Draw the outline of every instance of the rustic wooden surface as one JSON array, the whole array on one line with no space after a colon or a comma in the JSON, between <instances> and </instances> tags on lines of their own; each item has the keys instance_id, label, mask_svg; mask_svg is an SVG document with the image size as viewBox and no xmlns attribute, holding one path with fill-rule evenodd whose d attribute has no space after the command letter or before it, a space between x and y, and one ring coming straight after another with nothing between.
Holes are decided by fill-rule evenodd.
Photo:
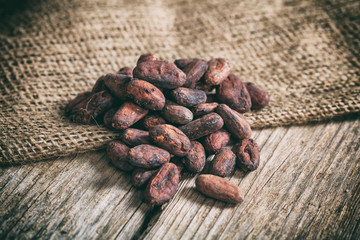
<instances>
[{"instance_id":1,"label":"rustic wooden surface","mask_svg":"<svg viewBox=\"0 0 360 240\"><path fill-rule=\"evenodd\" d=\"M188 173L183 176L178 192L171 202L162 207L153 208L142 201L142 191L132 188L129 175L117 170L109 164L103 151L22 166L0 168L0 220L0 239L144 239L292 239L296 238L323 239L360 239L360 119L358 114L343 120L304 126L284 127L254 131L253 136L257 141L261 149L261 164L258 170L246 175L238 170L229 178L244 191L246 199L243 204L235 206L206 198L194 189L194 176Z\"/></svg>"}]
</instances>

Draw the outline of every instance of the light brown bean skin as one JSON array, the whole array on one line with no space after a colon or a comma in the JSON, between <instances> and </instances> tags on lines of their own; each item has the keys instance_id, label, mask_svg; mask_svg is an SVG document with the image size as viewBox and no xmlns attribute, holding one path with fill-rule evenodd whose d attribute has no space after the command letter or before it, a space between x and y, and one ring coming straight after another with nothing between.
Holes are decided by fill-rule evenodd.
<instances>
[{"instance_id":1,"label":"light brown bean skin","mask_svg":"<svg viewBox=\"0 0 360 240\"><path fill-rule=\"evenodd\" d=\"M142 130L133 128L127 128L121 135L121 140L129 146L133 146L132 147L143 144L151 144L151 141L149 136L149 132L147 131Z\"/></svg>"},{"instance_id":2,"label":"light brown bean skin","mask_svg":"<svg viewBox=\"0 0 360 240\"><path fill-rule=\"evenodd\" d=\"M182 87L175 89L172 91L172 95L178 104L188 107L190 107L198 105L202 103L205 103L207 99L207 96L205 92L201 90L192 89L183 87Z\"/></svg>"},{"instance_id":3,"label":"light brown bean skin","mask_svg":"<svg viewBox=\"0 0 360 240\"><path fill-rule=\"evenodd\" d=\"M166 123L165 119L157 115L146 115L143 120L143 124L144 128L148 130L153 127L158 125L165 124L167 124Z\"/></svg>"},{"instance_id":4,"label":"light brown bean skin","mask_svg":"<svg viewBox=\"0 0 360 240\"><path fill-rule=\"evenodd\" d=\"M141 107L134 103L130 102L125 102L125 103L121 105L114 115L112 121L112 127L116 129L123 130L131 126L144 117L148 112L148 110Z\"/></svg>"},{"instance_id":5,"label":"light brown bean skin","mask_svg":"<svg viewBox=\"0 0 360 240\"><path fill-rule=\"evenodd\" d=\"M263 89L258 86L254 83L250 82L245 82L245 85L249 93L251 100L252 104L251 109L254 110L259 110L262 108L263 108L269 104L270 98L269 94Z\"/></svg>"},{"instance_id":6,"label":"light brown bean skin","mask_svg":"<svg viewBox=\"0 0 360 240\"><path fill-rule=\"evenodd\" d=\"M170 153L167 151L158 147L147 144L143 144L134 147L129 150L129 154L128 159L129 163L135 166L149 169L159 167L166 163L170 161Z\"/></svg>"},{"instance_id":7,"label":"light brown bean skin","mask_svg":"<svg viewBox=\"0 0 360 240\"><path fill-rule=\"evenodd\" d=\"M214 158L212 161L210 172L215 175L222 177L226 177L227 176L234 170L236 162L236 155L228 148L222 148L216 153Z\"/></svg>"},{"instance_id":8,"label":"light brown bean skin","mask_svg":"<svg viewBox=\"0 0 360 240\"><path fill-rule=\"evenodd\" d=\"M193 113L187 108L186 107L175 104L166 104L161 113L164 118L169 122L176 124L186 124L192 121L193 119Z\"/></svg>"},{"instance_id":9,"label":"light brown bean skin","mask_svg":"<svg viewBox=\"0 0 360 240\"><path fill-rule=\"evenodd\" d=\"M107 155L111 161L113 165L120 169L124 171L130 171L134 169L134 168L128 161L129 152L130 148L120 141L116 140L115 140L108 142L106 152L107 150Z\"/></svg>"},{"instance_id":10,"label":"light brown bean skin","mask_svg":"<svg viewBox=\"0 0 360 240\"><path fill-rule=\"evenodd\" d=\"M217 131L209 135L208 135L204 138L203 145L206 151L210 153L212 153L216 152L227 145L229 143L230 139L230 133L223 129L221 129Z\"/></svg>"},{"instance_id":11,"label":"light brown bean skin","mask_svg":"<svg viewBox=\"0 0 360 240\"><path fill-rule=\"evenodd\" d=\"M192 147L188 153L183 159L183 162L187 170L189 170L191 172L197 172L195 173L201 172L204 168L206 161L206 157L205 150L201 143L200 143L196 141L192 141Z\"/></svg>"},{"instance_id":12,"label":"light brown bean skin","mask_svg":"<svg viewBox=\"0 0 360 240\"><path fill-rule=\"evenodd\" d=\"M208 63L208 68L205 74L204 78L206 83L212 85L218 85L220 84L227 78L231 71L231 66L229 62L226 59L222 58L213 58L215 59L211 59Z\"/></svg>"},{"instance_id":13,"label":"light brown bean skin","mask_svg":"<svg viewBox=\"0 0 360 240\"><path fill-rule=\"evenodd\" d=\"M209 113L214 112L218 105L218 103L214 102L210 103L202 103L192 108L192 113L193 111L194 116L198 117Z\"/></svg>"}]
</instances>

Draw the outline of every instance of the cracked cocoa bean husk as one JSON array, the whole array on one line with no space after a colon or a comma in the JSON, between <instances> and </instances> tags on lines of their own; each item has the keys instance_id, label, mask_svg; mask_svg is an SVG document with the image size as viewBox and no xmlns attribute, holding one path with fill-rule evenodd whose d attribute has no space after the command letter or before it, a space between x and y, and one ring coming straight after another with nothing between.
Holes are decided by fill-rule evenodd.
<instances>
[{"instance_id":1,"label":"cracked cocoa bean husk","mask_svg":"<svg viewBox=\"0 0 360 240\"><path fill-rule=\"evenodd\" d=\"M165 97L161 91L156 87L152 84L146 81L134 79L127 84L127 88L126 90L127 96L139 105L147 109L154 110L162 110L165 104Z\"/></svg>"},{"instance_id":2,"label":"cracked cocoa bean husk","mask_svg":"<svg viewBox=\"0 0 360 240\"><path fill-rule=\"evenodd\" d=\"M135 166L148 169L159 167L166 163L170 161L170 153L167 151L158 147L151 145L147 144L143 144L134 147L129 150L129 154L128 159L129 163Z\"/></svg>"},{"instance_id":3,"label":"cracked cocoa bean husk","mask_svg":"<svg viewBox=\"0 0 360 240\"><path fill-rule=\"evenodd\" d=\"M174 63L179 69L183 70L186 66L195 61L201 60L199 59L194 58L192 59L176 59L174 62Z\"/></svg>"},{"instance_id":4,"label":"cracked cocoa bean husk","mask_svg":"<svg viewBox=\"0 0 360 240\"><path fill-rule=\"evenodd\" d=\"M209 103L202 103L193 107L192 110L193 113L196 117L204 115L209 113L214 112L218 105L218 103L216 102L213 102Z\"/></svg>"},{"instance_id":5,"label":"cracked cocoa bean husk","mask_svg":"<svg viewBox=\"0 0 360 240\"><path fill-rule=\"evenodd\" d=\"M181 87L180 88L174 89L172 92L172 96L178 104L188 107L196 106L197 105L206 102L207 96L205 92L201 90L192 89Z\"/></svg>"},{"instance_id":6,"label":"cracked cocoa bean husk","mask_svg":"<svg viewBox=\"0 0 360 240\"><path fill-rule=\"evenodd\" d=\"M181 86L185 83L186 79L186 75L173 63L165 61L160 61L156 60L154 61L150 61L142 62L135 67L133 71L133 77L144 80L149 82L153 84L158 87L162 88L173 89Z\"/></svg>"},{"instance_id":7,"label":"cracked cocoa bean husk","mask_svg":"<svg viewBox=\"0 0 360 240\"><path fill-rule=\"evenodd\" d=\"M117 73L117 74L121 74L126 75L130 77L133 77L132 70L133 72L133 69L129 67L122 67L124 68L120 68L118 72Z\"/></svg>"},{"instance_id":8,"label":"cracked cocoa bean husk","mask_svg":"<svg viewBox=\"0 0 360 240\"><path fill-rule=\"evenodd\" d=\"M186 74L186 81L183 86L184 87L186 87L195 86L196 82L198 82L202 77L206 71L207 69L207 62L203 60L199 59L194 59L196 60L192 61L184 67L180 69Z\"/></svg>"},{"instance_id":9,"label":"cracked cocoa bean husk","mask_svg":"<svg viewBox=\"0 0 360 240\"><path fill-rule=\"evenodd\" d=\"M191 143L189 139L182 131L175 127L171 125L167 124L162 124L164 125L158 125L150 129L149 132L150 137L153 141L157 145L167 150L171 153L175 155L180 157L184 156L188 153L191 148Z\"/></svg>"},{"instance_id":10,"label":"cracked cocoa bean husk","mask_svg":"<svg viewBox=\"0 0 360 240\"><path fill-rule=\"evenodd\" d=\"M245 82L245 85L249 93L251 99L252 105L251 109L254 110L258 110L268 105L270 98L269 94L264 90L258 86L254 83L250 82Z\"/></svg>"},{"instance_id":11,"label":"cracked cocoa bean husk","mask_svg":"<svg viewBox=\"0 0 360 240\"><path fill-rule=\"evenodd\" d=\"M164 118L169 122L176 124L180 124L182 125L191 122L193 119L193 113L187 108L186 107L175 104L169 104L167 103L163 109L161 113Z\"/></svg>"},{"instance_id":12,"label":"cracked cocoa bean husk","mask_svg":"<svg viewBox=\"0 0 360 240\"><path fill-rule=\"evenodd\" d=\"M143 62L149 61L153 61L158 60L158 58L152 54L150 53L146 53L148 54L142 54L137 61L137 65L138 65Z\"/></svg>"},{"instance_id":13,"label":"cracked cocoa bean husk","mask_svg":"<svg viewBox=\"0 0 360 240\"><path fill-rule=\"evenodd\" d=\"M153 127L158 125L165 124L167 124L166 123L165 119L158 115L146 115L143 120L143 124L144 128L148 130Z\"/></svg>"},{"instance_id":14,"label":"cracked cocoa bean husk","mask_svg":"<svg viewBox=\"0 0 360 240\"><path fill-rule=\"evenodd\" d=\"M112 121L112 126L113 128L123 130L131 126L137 122L144 117L148 112L148 110L141 107L134 103L130 102L125 102L125 103L121 105L114 115Z\"/></svg>"},{"instance_id":15,"label":"cracked cocoa bean husk","mask_svg":"<svg viewBox=\"0 0 360 240\"><path fill-rule=\"evenodd\" d=\"M125 100L127 96L126 91L126 86L127 84L132 78L126 75L120 74L105 74L107 75L103 76L104 83L109 90L113 95L121 100Z\"/></svg>"},{"instance_id":16,"label":"cracked cocoa bean husk","mask_svg":"<svg viewBox=\"0 0 360 240\"><path fill-rule=\"evenodd\" d=\"M255 140L251 139L242 139L239 144L235 146L234 151L237 157L237 166L243 170L243 171L248 172L256 170L258 168L260 160L259 148Z\"/></svg>"},{"instance_id":17,"label":"cracked cocoa bean husk","mask_svg":"<svg viewBox=\"0 0 360 240\"><path fill-rule=\"evenodd\" d=\"M250 110L251 106L251 100L250 95L245 85L238 77L233 74L230 74L218 87L217 85L216 93L217 91L217 96L220 102L226 104L233 109L239 112L246 112Z\"/></svg>"},{"instance_id":18,"label":"cracked cocoa bean husk","mask_svg":"<svg viewBox=\"0 0 360 240\"><path fill-rule=\"evenodd\" d=\"M222 148L216 153L211 165L210 172L215 175L222 177L226 177L227 176L234 170L236 162L236 155L228 148Z\"/></svg>"},{"instance_id":19,"label":"cracked cocoa bean husk","mask_svg":"<svg viewBox=\"0 0 360 240\"><path fill-rule=\"evenodd\" d=\"M153 175L154 176L158 171L158 169L150 170L148 169L138 168L134 170L132 174L132 181L134 186L138 188L144 187Z\"/></svg>"},{"instance_id":20,"label":"cracked cocoa bean husk","mask_svg":"<svg viewBox=\"0 0 360 240\"><path fill-rule=\"evenodd\" d=\"M178 188L179 181L180 177L180 174L175 164L171 163L165 163L159 170L151 179L148 184L145 191L145 199L151 204L156 205L160 205L170 200L175 194Z\"/></svg>"},{"instance_id":21,"label":"cracked cocoa bean husk","mask_svg":"<svg viewBox=\"0 0 360 240\"><path fill-rule=\"evenodd\" d=\"M113 117L117 110L118 110L119 106L115 107L113 107L107 111L104 115L103 122L106 127L111 128L112 128L112 121Z\"/></svg>"},{"instance_id":22,"label":"cracked cocoa bean husk","mask_svg":"<svg viewBox=\"0 0 360 240\"><path fill-rule=\"evenodd\" d=\"M224 147L229 143L230 139L230 133L223 129L221 129L217 131L209 135L208 135L204 138L203 145L206 151L210 153L213 153L218 151L223 147Z\"/></svg>"},{"instance_id":23,"label":"cracked cocoa bean husk","mask_svg":"<svg viewBox=\"0 0 360 240\"><path fill-rule=\"evenodd\" d=\"M205 81L207 84L214 85L218 85L222 83L229 75L231 71L231 67L229 62L226 59L222 58L213 58L215 59L211 59L208 63L208 68L204 76Z\"/></svg>"},{"instance_id":24,"label":"cracked cocoa bean husk","mask_svg":"<svg viewBox=\"0 0 360 240\"><path fill-rule=\"evenodd\" d=\"M208 174L204 174L199 176L196 180L196 187L199 191L205 195L213 198L219 200L230 203L242 203L244 200L244 195L237 186L226 179L214 175Z\"/></svg>"},{"instance_id":25,"label":"cracked cocoa bean husk","mask_svg":"<svg viewBox=\"0 0 360 240\"><path fill-rule=\"evenodd\" d=\"M199 138L210 134L222 128L224 124L223 119L216 113L209 113L211 114L204 115L204 116L189 123L180 127L180 130L185 133L185 135L189 137L190 140L194 140Z\"/></svg>"},{"instance_id":26,"label":"cracked cocoa bean husk","mask_svg":"<svg viewBox=\"0 0 360 240\"><path fill-rule=\"evenodd\" d=\"M206 161L206 156L204 148L201 143L200 143L196 141L192 141L192 146L190 150L187 155L183 158L183 162L187 170L189 170L191 172L197 172L195 173L201 172L204 168Z\"/></svg>"},{"instance_id":27,"label":"cracked cocoa bean husk","mask_svg":"<svg viewBox=\"0 0 360 240\"><path fill-rule=\"evenodd\" d=\"M92 92L84 92L79 94L75 97L75 98L69 101L65 108L65 114L68 115L72 112L71 111L74 107L85 99L89 97L88 96L92 95Z\"/></svg>"},{"instance_id":28,"label":"cracked cocoa bean husk","mask_svg":"<svg viewBox=\"0 0 360 240\"><path fill-rule=\"evenodd\" d=\"M219 115L223 118L226 129L231 133L237 138L242 139L246 139L251 137L251 129L249 124L243 116L225 104L219 104L218 108L217 106L217 111Z\"/></svg>"},{"instance_id":29,"label":"cracked cocoa bean husk","mask_svg":"<svg viewBox=\"0 0 360 240\"><path fill-rule=\"evenodd\" d=\"M124 144L120 141L116 140L112 140L114 141L110 141L107 145L106 152L107 150L107 155L110 159L113 165L114 165L118 168L124 171L130 171L134 169L134 167L128 162L129 148L129 147Z\"/></svg>"},{"instance_id":30,"label":"cracked cocoa bean husk","mask_svg":"<svg viewBox=\"0 0 360 240\"><path fill-rule=\"evenodd\" d=\"M150 144L151 142L149 135L149 132L147 131L142 130L133 128L127 128L121 135L121 140L128 145L132 147L143 144Z\"/></svg>"},{"instance_id":31,"label":"cracked cocoa bean husk","mask_svg":"<svg viewBox=\"0 0 360 240\"><path fill-rule=\"evenodd\" d=\"M91 94L84 99L79 103L73 107L70 114L71 116L70 117L73 122L79 123L83 123L88 124L95 120L98 116L105 112L110 108L111 108L114 102L114 98L111 94L106 91L102 91L95 93Z\"/></svg>"}]
</instances>

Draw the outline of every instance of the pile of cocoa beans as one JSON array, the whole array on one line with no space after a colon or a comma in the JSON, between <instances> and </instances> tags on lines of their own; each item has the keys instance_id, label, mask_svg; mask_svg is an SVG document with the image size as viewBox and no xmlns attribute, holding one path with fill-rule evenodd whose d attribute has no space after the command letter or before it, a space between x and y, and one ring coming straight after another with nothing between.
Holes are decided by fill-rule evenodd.
<instances>
[{"instance_id":1,"label":"pile of cocoa beans","mask_svg":"<svg viewBox=\"0 0 360 240\"><path fill-rule=\"evenodd\" d=\"M258 110L269 104L269 94L252 82L243 82L235 75L231 73L230 63L225 58L214 58L207 62L201 59L178 59L174 63L160 60L151 54L145 54L140 56L134 69L127 67L121 68L118 72L104 75L99 78L91 91L82 93L68 103L65 109L66 114L73 122L87 124L93 123L102 124L111 129L119 132L119 139L107 143L107 154L113 165L121 170L132 173L134 187L145 187L145 199L152 204L160 205L170 200L176 194L182 170L200 174L196 180L196 188L205 195L230 203L241 203L244 198L237 186L224 178L234 171L235 166L246 172L257 169L260 159L258 145L251 138L251 127L241 113L252 110ZM208 165L208 169L204 172L207 155L216 154ZM237 142L231 149L228 145L231 138Z\"/></svg>"}]
</instances>

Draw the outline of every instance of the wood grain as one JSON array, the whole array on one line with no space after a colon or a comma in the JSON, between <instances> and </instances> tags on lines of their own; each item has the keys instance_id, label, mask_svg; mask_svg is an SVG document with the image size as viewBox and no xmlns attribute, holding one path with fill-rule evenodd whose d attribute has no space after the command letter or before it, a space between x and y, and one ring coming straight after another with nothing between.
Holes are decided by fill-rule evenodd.
<instances>
[{"instance_id":1,"label":"wood grain","mask_svg":"<svg viewBox=\"0 0 360 240\"><path fill-rule=\"evenodd\" d=\"M246 175L238 169L228 178L240 187L245 194L245 203L236 206L207 198L194 189L195 174L183 174L179 189L173 200L160 208L153 208L142 201L143 192L132 187L129 174L117 170L111 165L103 151L77 155L73 157L15 167L0 168L0 239L133 239L263 239L315 238L326 239L355 239L360 237L360 123L359 114L347 120L304 126L297 126L286 128L277 128L254 131L253 136L261 148L261 161L259 169Z\"/></svg>"}]
</instances>

